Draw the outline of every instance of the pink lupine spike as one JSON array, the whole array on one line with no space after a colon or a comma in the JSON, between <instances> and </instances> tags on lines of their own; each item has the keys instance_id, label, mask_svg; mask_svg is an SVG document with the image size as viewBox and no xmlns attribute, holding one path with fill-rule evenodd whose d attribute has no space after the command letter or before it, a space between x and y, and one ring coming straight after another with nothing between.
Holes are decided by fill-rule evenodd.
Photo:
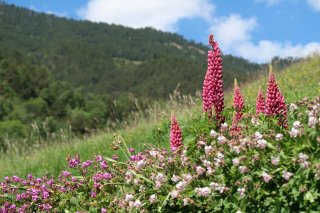
<instances>
[{"instance_id":1,"label":"pink lupine spike","mask_svg":"<svg viewBox=\"0 0 320 213\"><path fill-rule=\"evenodd\" d=\"M257 115L262 114L266 113L265 112L265 99L262 93L261 88L259 85L258 97L257 95L256 104L256 113Z\"/></svg>"},{"instance_id":2,"label":"pink lupine spike","mask_svg":"<svg viewBox=\"0 0 320 213\"><path fill-rule=\"evenodd\" d=\"M236 121L242 120L241 119L243 114L244 106L244 100L241 94L241 92L236 79L234 81L234 98L233 103L234 109L236 112L235 117L236 115Z\"/></svg>"},{"instance_id":3,"label":"pink lupine spike","mask_svg":"<svg viewBox=\"0 0 320 213\"><path fill-rule=\"evenodd\" d=\"M218 124L223 122L222 112L224 108L224 97L223 90L222 71L222 67L221 52L217 42L213 40L213 36L214 35L210 34L209 39L209 44L213 49L208 51L208 63L207 72L203 84L203 91L202 95L203 99L203 111L208 113L209 118L215 118ZM214 108L215 113L215 117L211 115Z\"/></svg>"},{"instance_id":4,"label":"pink lupine spike","mask_svg":"<svg viewBox=\"0 0 320 213\"><path fill-rule=\"evenodd\" d=\"M172 115L171 118L170 139L170 145L172 152L174 152L181 146L183 146L182 139L182 132L180 127L174 115Z\"/></svg>"},{"instance_id":5,"label":"pink lupine spike","mask_svg":"<svg viewBox=\"0 0 320 213\"><path fill-rule=\"evenodd\" d=\"M272 66L270 65L269 77L268 88L267 87L266 102L265 111L266 115L270 116L274 116L278 118L279 124L280 125L286 128L288 127L287 118L287 110L285 102L284 97L279 89L275 79L275 77L272 71Z\"/></svg>"}]
</instances>

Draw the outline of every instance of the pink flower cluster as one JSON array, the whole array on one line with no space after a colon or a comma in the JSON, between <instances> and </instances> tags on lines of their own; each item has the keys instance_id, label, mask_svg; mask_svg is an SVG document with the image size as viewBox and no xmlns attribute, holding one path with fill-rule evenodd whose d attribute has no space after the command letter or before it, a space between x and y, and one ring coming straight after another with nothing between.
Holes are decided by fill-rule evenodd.
<instances>
[{"instance_id":1,"label":"pink flower cluster","mask_svg":"<svg viewBox=\"0 0 320 213\"><path fill-rule=\"evenodd\" d=\"M258 97L257 95L256 104L256 113L257 115L262 114L266 113L265 112L265 99L262 93L261 88L259 85Z\"/></svg>"},{"instance_id":2,"label":"pink flower cluster","mask_svg":"<svg viewBox=\"0 0 320 213\"><path fill-rule=\"evenodd\" d=\"M223 81L222 80L222 67L221 52L217 42L213 38L212 33L209 37L209 44L213 49L208 51L208 63L207 72L203 84L203 90L202 94L203 100L203 111L208 113L209 118L213 118L212 114L213 108L215 111L215 118L218 124L223 123L222 110L223 112L224 106Z\"/></svg>"},{"instance_id":3,"label":"pink flower cluster","mask_svg":"<svg viewBox=\"0 0 320 213\"><path fill-rule=\"evenodd\" d=\"M175 152L179 147L183 145L182 140L182 134L181 129L174 115L173 117L172 115L171 120L170 137L170 146L172 151Z\"/></svg>"},{"instance_id":4,"label":"pink flower cluster","mask_svg":"<svg viewBox=\"0 0 320 213\"><path fill-rule=\"evenodd\" d=\"M287 110L285 102L284 97L278 87L278 85L276 82L274 74L272 72L272 68L270 68L269 79L267 91L266 101L265 114L269 116L274 116L278 118L278 124L286 128L288 127L287 118Z\"/></svg>"},{"instance_id":5,"label":"pink flower cluster","mask_svg":"<svg viewBox=\"0 0 320 213\"><path fill-rule=\"evenodd\" d=\"M236 113L235 118L236 116L236 121L240 121L243 115L244 105L244 100L239 87L236 78L234 81L234 93L233 106Z\"/></svg>"}]
</instances>

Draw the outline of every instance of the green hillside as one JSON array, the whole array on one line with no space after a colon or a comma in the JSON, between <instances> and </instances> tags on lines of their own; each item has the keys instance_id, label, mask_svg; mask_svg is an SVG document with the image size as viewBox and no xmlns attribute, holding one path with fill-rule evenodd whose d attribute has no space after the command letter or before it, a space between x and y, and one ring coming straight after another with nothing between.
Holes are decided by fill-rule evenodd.
<instances>
[{"instance_id":1,"label":"green hillside","mask_svg":"<svg viewBox=\"0 0 320 213\"><path fill-rule=\"evenodd\" d=\"M208 49L206 46L189 41L176 34L163 32L149 28L139 29L134 29L122 26L71 20L29 10L0 2L0 45L2 50L16 50L27 56L36 65L45 66L53 75L56 79L70 82L74 86L83 88L84 90L102 94L107 93L117 97L125 92L129 92L138 97L167 98L170 93L179 85L180 90L185 94L193 94L201 86L202 77L206 70L206 53ZM231 56L224 56L223 61L225 68L225 87L228 88L232 83L234 77L243 80L252 79L253 75L262 69L261 65L249 62L243 59Z\"/></svg>"},{"instance_id":2,"label":"green hillside","mask_svg":"<svg viewBox=\"0 0 320 213\"><path fill-rule=\"evenodd\" d=\"M113 132L107 133L100 132L97 136L83 140L65 141L52 145L46 145L40 148L36 146L31 154L25 154L18 156L14 153L5 155L1 155L0 162L1 166L0 171L0 176L11 175L25 176L29 173L40 176L44 174L52 174L56 175L61 171L67 168L64 158L68 155L80 154L82 160L91 159L93 155L101 154L105 156L112 156L113 153L120 153L111 149L114 138ZM182 128L190 128L198 122L199 116L202 112L201 103L201 98L198 96L194 98L187 96L181 96L177 94L164 106L160 106L156 104L148 111L147 118L145 116L141 117L137 114L135 122L124 129L118 132L126 140L129 145L139 150L143 150L145 144L154 144L155 146L168 147L169 133L169 119L172 112L176 114L181 124ZM306 97L313 99L320 95L320 82L318 76L320 76L320 57L316 56L302 61L283 70L276 70L275 73L280 89L283 93L287 104L291 103L295 103ZM239 84L249 111L254 109L255 101L259 85L265 85L267 72L256 81L246 85L239 81ZM232 95L229 91L226 95L227 106L231 106ZM226 121L231 125L231 120Z\"/></svg>"}]
</instances>

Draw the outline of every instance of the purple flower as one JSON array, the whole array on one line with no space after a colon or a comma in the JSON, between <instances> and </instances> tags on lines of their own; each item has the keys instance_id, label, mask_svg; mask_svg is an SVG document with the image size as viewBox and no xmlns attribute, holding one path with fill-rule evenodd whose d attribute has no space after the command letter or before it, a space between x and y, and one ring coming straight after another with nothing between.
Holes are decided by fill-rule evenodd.
<instances>
[{"instance_id":1,"label":"purple flower","mask_svg":"<svg viewBox=\"0 0 320 213\"><path fill-rule=\"evenodd\" d=\"M128 152L132 152L131 153L136 151L134 150L136 149L132 148L127 149L130 151Z\"/></svg>"},{"instance_id":2,"label":"purple flower","mask_svg":"<svg viewBox=\"0 0 320 213\"><path fill-rule=\"evenodd\" d=\"M84 169L92 165L92 161L90 160L88 160L82 163L82 168L84 168Z\"/></svg>"},{"instance_id":3,"label":"purple flower","mask_svg":"<svg viewBox=\"0 0 320 213\"><path fill-rule=\"evenodd\" d=\"M95 161L98 162L102 161L103 159L101 155L97 155L99 156L96 156Z\"/></svg>"},{"instance_id":4,"label":"purple flower","mask_svg":"<svg viewBox=\"0 0 320 213\"><path fill-rule=\"evenodd\" d=\"M119 158L117 155L113 154L112 159L114 160L118 160Z\"/></svg>"},{"instance_id":5,"label":"purple flower","mask_svg":"<svg viewBox=\"0 0 320 213\"><path fill-rule=\"evenodd\" d=\"M80 163L80 157L78 154L76 157L70 160L69 161L69 167L72 168L73 168L79 165Z\"/></svg>"},{"instance_id":6,"label":"purple flower","mask_svg":"<svg viewBox=\"0 0 320 213\"><path fill-rule=\"evenodd\" d=\"M103 169L107 169L108 167L107 162L104 160L100 162L100 168Z\"/></svg>"}]
</instances>

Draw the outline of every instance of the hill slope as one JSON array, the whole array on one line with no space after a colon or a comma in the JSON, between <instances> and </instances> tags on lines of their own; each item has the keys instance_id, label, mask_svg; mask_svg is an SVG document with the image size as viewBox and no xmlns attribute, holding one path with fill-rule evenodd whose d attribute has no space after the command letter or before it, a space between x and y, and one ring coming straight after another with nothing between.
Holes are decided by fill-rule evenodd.
<instances>
[{"instance_id":1,"label":"hill slope","mask_svg":"<svg viewBox=\"0 0 320 213\"><path fill-rule=\"evenodd\" d=\"M30 58L35 65L42 65L49 69L56 79L67 81L76 86L80 86L87 91L98 93L108 93L117 96L126 91L140 97L167 97L176 87L180 82L180 89L185 94L191 94L200 88L203 76L206 70L206 57L207 47L187 40L176 34L162 32L150 28L140 29L133 29L122 26L71 20L29 10L0 2L0 45L2 50L17 50ZM234 77L244 81L260 70L261 66L233 56L224 56L223 61L225 69L225 88L231 85Z\"/></svg>"},{"instance_id":2,"label":"hill slope","mask_svg":"<svg viewBox=\"0 0 320 213\"><path fill-rule=\"evenodd\" d=\"M115 152L111 149L114 138L112 133L102 133L97 136L86 140L78 140L73 143L62 141L62 143L43 147L38 150L35 149L32 153L20 156L13 154L2 155L0 159L1 168L0 169L0 177L7 175L15 175L24 176L31 172L35 175L42 176L44 173L57 175L61 171L67 168L65 161L67 155L73 155L77 153L81 155L82 160L91 159L94 154L101 154L105 156L110 156ZM128 144L138 150L142 150L145 144L154 144L155 146L168 147L169 123L170 113L175 112L183 128L190 126L197 120L202 111L200 99L190 99L184 98L179 101L174 101L168 102L165 108L154 106L153 110L149 110L149 118L147 119L140 117L136 123L119 132L124 137ZM284 95L287 104L299 101L306 96L312 99L320 95L320 84L318 76L320 76L320 56L307 59L289 67L282 71L275 73L280 89ZM261 76L257 81L246 85L240 84L241 89L248 107L253 108L259 85L265 85L266 80L266 76ZM227 105L231 106L232 93L226 93ZM226 120L230 124L232 120Z\"/></svg>"}]
</instances>

